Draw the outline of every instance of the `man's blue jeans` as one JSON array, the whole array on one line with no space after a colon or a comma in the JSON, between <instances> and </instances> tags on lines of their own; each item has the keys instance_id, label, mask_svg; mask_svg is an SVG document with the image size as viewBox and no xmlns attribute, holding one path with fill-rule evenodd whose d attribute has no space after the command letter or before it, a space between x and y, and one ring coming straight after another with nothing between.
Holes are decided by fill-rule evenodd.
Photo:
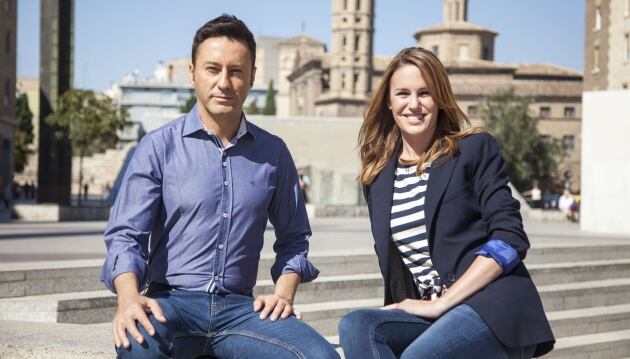
<instances>
[{"instance_id":1,"label":"man's blue jeans","mask_svg":"<svg viewBox=\"0 0 630 359\"><path fill-rule=\"evenodd\" d=\"M377 358L381 359L398 358L404 359L421 358L425 359L434 358L482 358L486 359L531 358L535 346L524 348L507 348L503 346L475 311L467 305L463 304L454 308L435 321L430 321L407 313L401 310L365 309L356 310L343 317L339 325L340 340L346 359L359 359Z\"/></svg>"},{"instance_id":2,"label":"man's blue jeans","mask_svg":"<svg viewBox=\"0 0 630 359\"><path fill-rule=\"evenodd\" d=\"M326 340L307 324L293 317L272 322L269 318L261 320L258 313L253 311L253 298L248 296L233 294L224 295L185 291L162 291L147 295L156 299L164 312L168 323L160 324L152 314L149 318L157 333L151 337L139 323L139 329L145 339L142 346L128 335L131 345L129 349L117 348L118 358L195 358L201 356L216 358L339 358L337 352Z\"/></svg>"}]
</instances>

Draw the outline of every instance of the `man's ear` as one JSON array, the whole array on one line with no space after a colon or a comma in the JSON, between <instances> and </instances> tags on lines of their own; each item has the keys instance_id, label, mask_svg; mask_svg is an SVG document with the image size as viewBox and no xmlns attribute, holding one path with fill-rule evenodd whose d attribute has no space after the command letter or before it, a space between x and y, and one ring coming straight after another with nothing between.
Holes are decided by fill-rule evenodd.
<instances>
[{"instance_id":1,"label":"man's ear","mask_svg":"<svg viewBox=\"0 0 630 359\"><path fill-rule=\"evenodd\" d=\"M255 80L256 71L257 69L255 65L252 70L252 74L251 79L250 88L254 86L253 85Z\"/></svg>"},{"instance_id":2,"label":"man's ear","mask_svg":"<svg viewBox=\"0 0 630 359\"><path fill-rule=\"evenodd\" d=\"M191 61L188 66L189 80L190 78L191 84L195 85L194 84L194 65Z\"/></svg>"}]
</instances>

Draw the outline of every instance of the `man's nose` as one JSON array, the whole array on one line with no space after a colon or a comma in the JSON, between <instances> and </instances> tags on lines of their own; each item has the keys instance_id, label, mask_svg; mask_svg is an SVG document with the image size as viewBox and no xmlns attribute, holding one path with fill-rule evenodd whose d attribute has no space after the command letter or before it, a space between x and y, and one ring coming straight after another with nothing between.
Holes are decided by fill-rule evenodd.
<instances>
[{"instance_id":1,"label":"man's nose","mask_svg":"<svg viewBox=\"0 0 630 359\"><path fill-rule=\"evenodd\" d=\"M227 89L231 88L231 83L229 77L229 71L225 68L220 74L218 79L217 82L217 86L222 89Z\"/></svg>"}]
</instances>

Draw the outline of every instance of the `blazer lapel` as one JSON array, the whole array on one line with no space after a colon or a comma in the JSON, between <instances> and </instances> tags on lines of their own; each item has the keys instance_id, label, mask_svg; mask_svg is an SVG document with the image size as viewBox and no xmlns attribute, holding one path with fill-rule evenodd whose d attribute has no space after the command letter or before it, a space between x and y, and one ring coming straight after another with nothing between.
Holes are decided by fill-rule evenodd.
<instances>
[{"instance_id":1,"label":"blazer lapel","mask_svg":"<svg viewBox=\"0 0 630 359\"><path fill-rule=\"evenodd\" d=\"M372 223L374 234L375 244L379 253L383 255L387 256L389 250L391 210L393 198L393 190L395 174L395 170L398 156L394 155L387 165L383 169L371 187L371 199L373 215L372 216ZM395 154L399 151L395 150Z\"/></svg>"},{"instance_id":2,"label":"blazer lapel","mask_svg":"<svg viewBox=\"0 0 630 359\"><path fill-rule=\"evenodd\" d=\"M432 249L433 236L431 232L437 207L441 200L452 175L458 156L453 156L445 162L430 168L430 172L425 201L425 209L426 229L429 236L429 240L430 248Z\"/></svg>"}]
</instances>

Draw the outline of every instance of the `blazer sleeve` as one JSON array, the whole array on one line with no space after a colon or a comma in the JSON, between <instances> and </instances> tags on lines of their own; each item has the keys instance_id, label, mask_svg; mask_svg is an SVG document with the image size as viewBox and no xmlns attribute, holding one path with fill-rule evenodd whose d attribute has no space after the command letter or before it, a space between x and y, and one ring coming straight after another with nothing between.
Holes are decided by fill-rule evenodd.
<instances>
[{"instance_id":1,"label":"blazer sleeve","mask_svg":"<svg viewBox=\"0 0 630 359\"><path fill-rule=\"evenodd\" d=\"M508 185L509 179L499 145L495 139L487 132L474 136L479 138L479 143L474 150L475 164L473 170L473 185L478 197L483 217L486 221L489 235L488 239L498 239L509 245L516 250L520 259L524 259L530 246L527 236L524 231L520 211L520 203L514 198Z\"/></svg>"}]
</instances>

